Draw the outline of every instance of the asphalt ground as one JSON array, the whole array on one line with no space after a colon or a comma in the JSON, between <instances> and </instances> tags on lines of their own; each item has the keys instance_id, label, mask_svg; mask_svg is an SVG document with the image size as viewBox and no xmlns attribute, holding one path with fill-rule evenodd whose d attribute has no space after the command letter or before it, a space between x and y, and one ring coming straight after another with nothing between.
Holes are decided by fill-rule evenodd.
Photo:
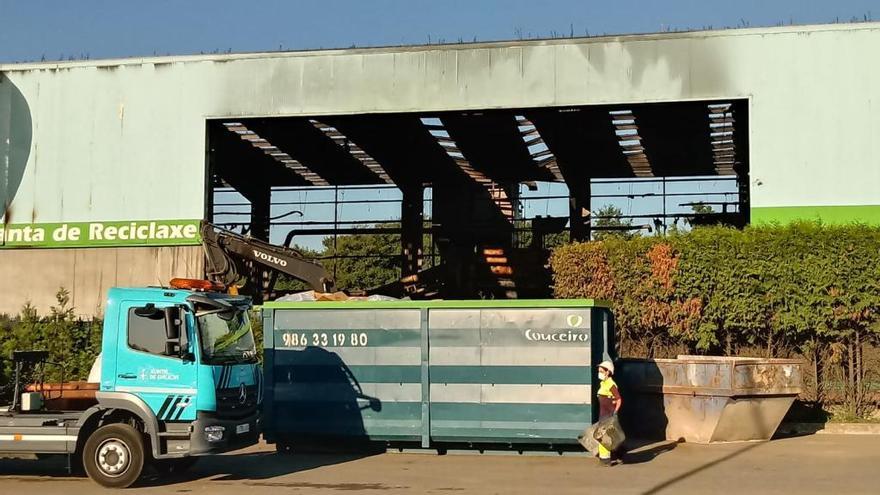
<instances>
[{"instance_id":1,"label":"asphalt ground","mask_svg":"<svg viewBox=\"0 0 880 495\"><path fill-rule=\"evenodd\" d=\"M277 454L266 444L229 454L204 458L187 473L166 478L150 474L124 493L182 493L224 495L365 493L370 494L569 494L637 494L674 493L678 495L716 493L771 494L880 494L880 435L810 435L763 442L708 445L661 443L647 445L625 454L623 464L602 468L595 459L582 456L531 456L484 454L389 453L375 454ZM107 492L84 477L68 477L63 458L44 460L0 459L0 494L75 495Z\"/></svg>"}]
</instances>

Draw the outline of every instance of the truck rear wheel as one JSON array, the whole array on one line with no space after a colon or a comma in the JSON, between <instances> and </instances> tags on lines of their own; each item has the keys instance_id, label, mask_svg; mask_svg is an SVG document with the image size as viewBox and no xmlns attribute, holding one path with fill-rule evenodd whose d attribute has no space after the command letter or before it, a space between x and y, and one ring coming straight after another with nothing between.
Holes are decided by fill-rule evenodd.
<instances>
[{"instance_id":1,"label":"truck rear wheel","mask_svg":"<svg viewBox=\"0 0 880 495\"><path fill-rule=\"evenodd\" d=\"M83 451L83 462L86 472L91 479L100 485L109 488L126 488L133 484L141 475L144 464L144 443L142 435L134 428L126 424L111 424L100 428L91 435L86 442Z\"/></svg>"}]
</instances>

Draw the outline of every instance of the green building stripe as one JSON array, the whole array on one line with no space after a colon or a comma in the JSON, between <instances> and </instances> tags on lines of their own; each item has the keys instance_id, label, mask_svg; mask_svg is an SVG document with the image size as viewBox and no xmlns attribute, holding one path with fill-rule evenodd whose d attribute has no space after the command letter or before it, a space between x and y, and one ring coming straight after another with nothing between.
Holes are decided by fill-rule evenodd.
<instances>
[{"instance_id":1,"label":"green building stripe","mask_svg":"<svg viewBox=\"0 0 880 495\"><path fill-rule=\"evenodd\" d=\"M855 206L795 206L773 207L751 207L751 223L755 224L768 223L779 223L783 224L801 220L820 220L825 223L834 224L857 223L880 224L880 205L859 205Z\"/></svg>"},{"instance_id":2,"label":"green building stripe","mask_svg":"<svg viewBox=\"0 0 880 495\"><path fill-rule=\"evenodd\" d=\"M184 219L178 220L110 221L53 223L8 224L0 226L0 249L9 248L68 248L91 247L132 247L200 245L201 241L199 229L200 219Z\"/></svg>"},{"instance_id":3,"label":"green building stripe","mask_svg":"<svg viewBox=\"0 0 880 495\"><path fill-rule=\"evenodd\" d=\"M430 372L431 382L435 384L442 383L496 384L591 384L591 369L586 366L571 367L567 366L430 366Z\"/></svg>"}]
</instances>

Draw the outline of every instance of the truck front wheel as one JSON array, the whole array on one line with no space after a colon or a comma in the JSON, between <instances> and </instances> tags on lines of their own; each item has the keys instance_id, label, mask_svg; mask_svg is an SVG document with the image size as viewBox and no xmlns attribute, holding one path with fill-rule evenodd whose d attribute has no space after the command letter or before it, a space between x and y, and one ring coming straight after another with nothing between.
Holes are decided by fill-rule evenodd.
<instances>
[{"instance_id":1,"label":"truck front wheel","mask_svg":"<svg viewBox=\"0 0 880 495\"><path fill-rule=\"evenodd\" d=\"M109 488L126 488L133 484L140 477L144 464L144 443L142 435L134 428L126 424L111 424L102 427L95 431L86 441L83 451L83 463L86 472L91 479L100 485Z\"/></svg>"}]
</instances>

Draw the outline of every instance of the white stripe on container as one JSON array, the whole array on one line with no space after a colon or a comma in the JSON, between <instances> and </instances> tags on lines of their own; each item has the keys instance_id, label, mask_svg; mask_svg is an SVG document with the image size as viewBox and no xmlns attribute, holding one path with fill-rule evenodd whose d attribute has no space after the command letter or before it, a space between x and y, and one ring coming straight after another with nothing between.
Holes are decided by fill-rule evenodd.
<instances>
[{"instance_id":1,"label":"white stripe on container","mask_svg":"<svg viewBox=\"0 0 880 495\"><path fill-rule=\"evenodd\" d=\"M534 421L493 421L471 420L431 420L432 427L445 428L490 428L495 429L510 428L528 430L559 430L564 429L583 430L586 424L585 422L551 422L537 419Z\"/></svg>"},{"instance_id":2,"label":"white stripe on container","mask_svg":"<svg viewBox=\"0 0 880 495\"><path fill-rule=\"evenodd\" d=\"M591 404L591 385L569 385L553 384L549 385L523 384L431 384L430 393L431 402L476 403L517 403L550 404L578 404L587 405Z\"/></svg>"},{"instance_id":3,"label":"white stripe on container","mask_svg":"<svg viewBox=\"0 0 880 495\"><path fill-rule=\"evenodd\" d=\"M430 347L430 365L489 366L589 366L591 355L591 347L564 347L556 346L528 347L524 346L508 347L476 347L472 346L454 347Z\"/></svg>"}]
</instances>

